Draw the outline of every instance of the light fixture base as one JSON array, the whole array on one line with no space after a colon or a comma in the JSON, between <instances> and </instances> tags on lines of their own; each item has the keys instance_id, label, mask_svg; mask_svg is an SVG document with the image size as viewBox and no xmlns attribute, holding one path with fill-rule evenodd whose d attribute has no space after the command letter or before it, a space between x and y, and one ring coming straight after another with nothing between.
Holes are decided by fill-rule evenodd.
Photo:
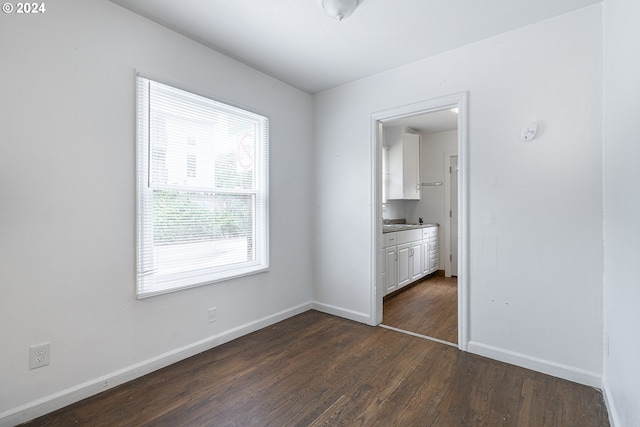
<instances>
[{"instance_id":1,"label":"light fixture base","mask_svg":"<svg viewBox=\"0 0 640 427\"><path fill-rule=\"evenodd\" d=\"M328 15L332 18L336 20L341 21L348 17L352 14L362 1L363 0L318 0L318 2Z\"/></svg>"}]
</instances>

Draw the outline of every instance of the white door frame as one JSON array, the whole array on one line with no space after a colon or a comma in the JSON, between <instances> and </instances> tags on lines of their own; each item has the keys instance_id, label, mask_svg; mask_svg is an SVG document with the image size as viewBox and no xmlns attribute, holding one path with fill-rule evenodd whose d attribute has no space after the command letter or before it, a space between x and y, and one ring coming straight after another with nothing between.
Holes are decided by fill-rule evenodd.
<instances>
[{"instance_id":1,"label":"white door frame","mask_svg":"<svg viewBox=\"0 0 640 427\"><path fill-rule=\"evenodd\" d=\"M372 144L372 216L372 271L371 310L370 325L377 325L382 322L384 286L381 279L383 256L381 240L382 232L382 178L381 149L382 145L380 129L381 123L394 119L458 107L458 158L459 162L458 201L459 216L458 229L458 346L460 350L466 351L469 339L469 236L469 149L468 126L468 92L462 92L417 103L378 112L371 114Z\"/></svg>"},{"instance_id":2,"label":"white door frame","mask_svg":"<svg viewBox=\"0 0 640 427\"><path fill-rule=\"evenodd\" d=\"M451 159L456 156L459 160L458 153L448 152L445 155L444 163L445 177L445 186L444 193L445 199L445 221L447 222L446 235L444 239L445 259L444 258L445 272L445 277L453 277L453 264L452 259L449 255L453 255L452 245L453 239L452 227L453 222L452 218L446 214L447 212L451 211L452 189L452 172L446 173L447 169L451 168ZM459 188L456 188L456 192L460 189Z\"/></svg>"}]
</instances>

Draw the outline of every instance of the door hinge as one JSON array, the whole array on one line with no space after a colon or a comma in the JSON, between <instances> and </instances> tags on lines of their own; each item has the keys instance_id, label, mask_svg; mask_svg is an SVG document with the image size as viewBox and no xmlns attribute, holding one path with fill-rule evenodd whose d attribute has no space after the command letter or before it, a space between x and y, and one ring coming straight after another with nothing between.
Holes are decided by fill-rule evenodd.
<instances>
[{"instance_id":1,"label":"door hinge","mask_svg":"<svg viewBox=\"0 0 640 427\"><path fill-rule=\"evenodd\" d=\"M452 261L452 254L450 254L450 261Z\"/></svg>"},{"instance_id":2,"label":"door hinge","mask_svg":"<svg viewBox=\"0 0 640 427\"><path fill-rule=\"evenodd\" d=\"M450 213L449 217L450 216L451 219L452 217L452 212L450 209L449 215Z\"/></svg>"},{"instance_id":3,"label":"door hinge","mask_svg":"<svg viewBox=\"0 0 640 427\"><path fill-rule=\"evenodd\" d=\"M449 170L450 175L452 172L452 168L450 165Z\"/></svg>"}]
</instances>

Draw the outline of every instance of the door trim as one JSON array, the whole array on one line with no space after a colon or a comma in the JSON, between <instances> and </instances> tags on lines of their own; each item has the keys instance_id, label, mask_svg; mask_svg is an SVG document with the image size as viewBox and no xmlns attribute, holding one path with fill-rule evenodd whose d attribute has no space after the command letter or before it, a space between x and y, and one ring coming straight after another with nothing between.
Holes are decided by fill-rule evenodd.
<instances>
[{"instance_id":1,"label":"door trim","mask_svg":"<svg viewBox=\"0 0 640 427\"><path fill-rule=\"evenodd\" d=\"M467 91L373 113L371 117L371 134L372 140L371 149L372 197L371 240L372 244L371 259L372 271L371 308L370 325L379 325L382 321L384 286L381 279L383 256L381 240L382 232L382 178L381 149L382 145L381 130L383 122L390 120L457 107L458 111L458 161L459 165L458 186L458 251L458 349L467 351L469 339L469 270L470 238L469 231L469 152L468 119L469 113Z\"/></svg>"},{"instance_id":2,"label":"door trim","mask_svg":"<svg viewBox=\"0 0 640 427\"><path fill-rule=\"evenodd\" d=\"M445 211L452 211L452 193L452 172L445 174L445 188L444 192L445 200ZM451 217L446 217L447 225L447 234L445 240L445 254L450 256L453 252L452 237L453 221ZM445 256L445 277L453 277L453 264L451 259L449 256ZM446 152L445 157L445 165L444 163L445 170L451 167L453 156L460 160L457 153ZM457 174L459 179L459 174L456 170L456 176ZM456 268L456 276L458 276L458 272ZM458 214L459 216L460 209L458 209ZM457 191L461 188L458 186Z\"/></svg>"},{"instance_id":3,"label":"door trim","mask_svg":"<svg viewBox=\"0 0 640 427\"><path fill-rule=\"evenodd\" d=\"M451 152L446 152L443 160L445 173L444 184L444 198L445 220L447 223L447 232L444 241L444 250L445 255L443 263L445 267L445 277L452 277L452 263L450 259L447 255L451 254L452 222L450 217L446 216L446 212L451 211L451 173L447 173L446 171L451 165L451 157L459 154Z\"/></svg>"}]
</instances>

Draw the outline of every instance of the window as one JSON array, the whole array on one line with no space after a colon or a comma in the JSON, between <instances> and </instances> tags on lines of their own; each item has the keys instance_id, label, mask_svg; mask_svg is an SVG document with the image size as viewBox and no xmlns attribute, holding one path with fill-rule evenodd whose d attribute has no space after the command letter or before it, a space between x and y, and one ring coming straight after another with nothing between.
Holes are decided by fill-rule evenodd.
<instances>
[{"instance_id":1,"label":"window","mask_svg":"<svg viewBox=\"0 0 640 427\"><path fill-rule=\"evenodd\" d=\"M137 297L141 298L264 271L268 268L268 118L144 78L137 77Z\"/></svg>"}]
</instances>

